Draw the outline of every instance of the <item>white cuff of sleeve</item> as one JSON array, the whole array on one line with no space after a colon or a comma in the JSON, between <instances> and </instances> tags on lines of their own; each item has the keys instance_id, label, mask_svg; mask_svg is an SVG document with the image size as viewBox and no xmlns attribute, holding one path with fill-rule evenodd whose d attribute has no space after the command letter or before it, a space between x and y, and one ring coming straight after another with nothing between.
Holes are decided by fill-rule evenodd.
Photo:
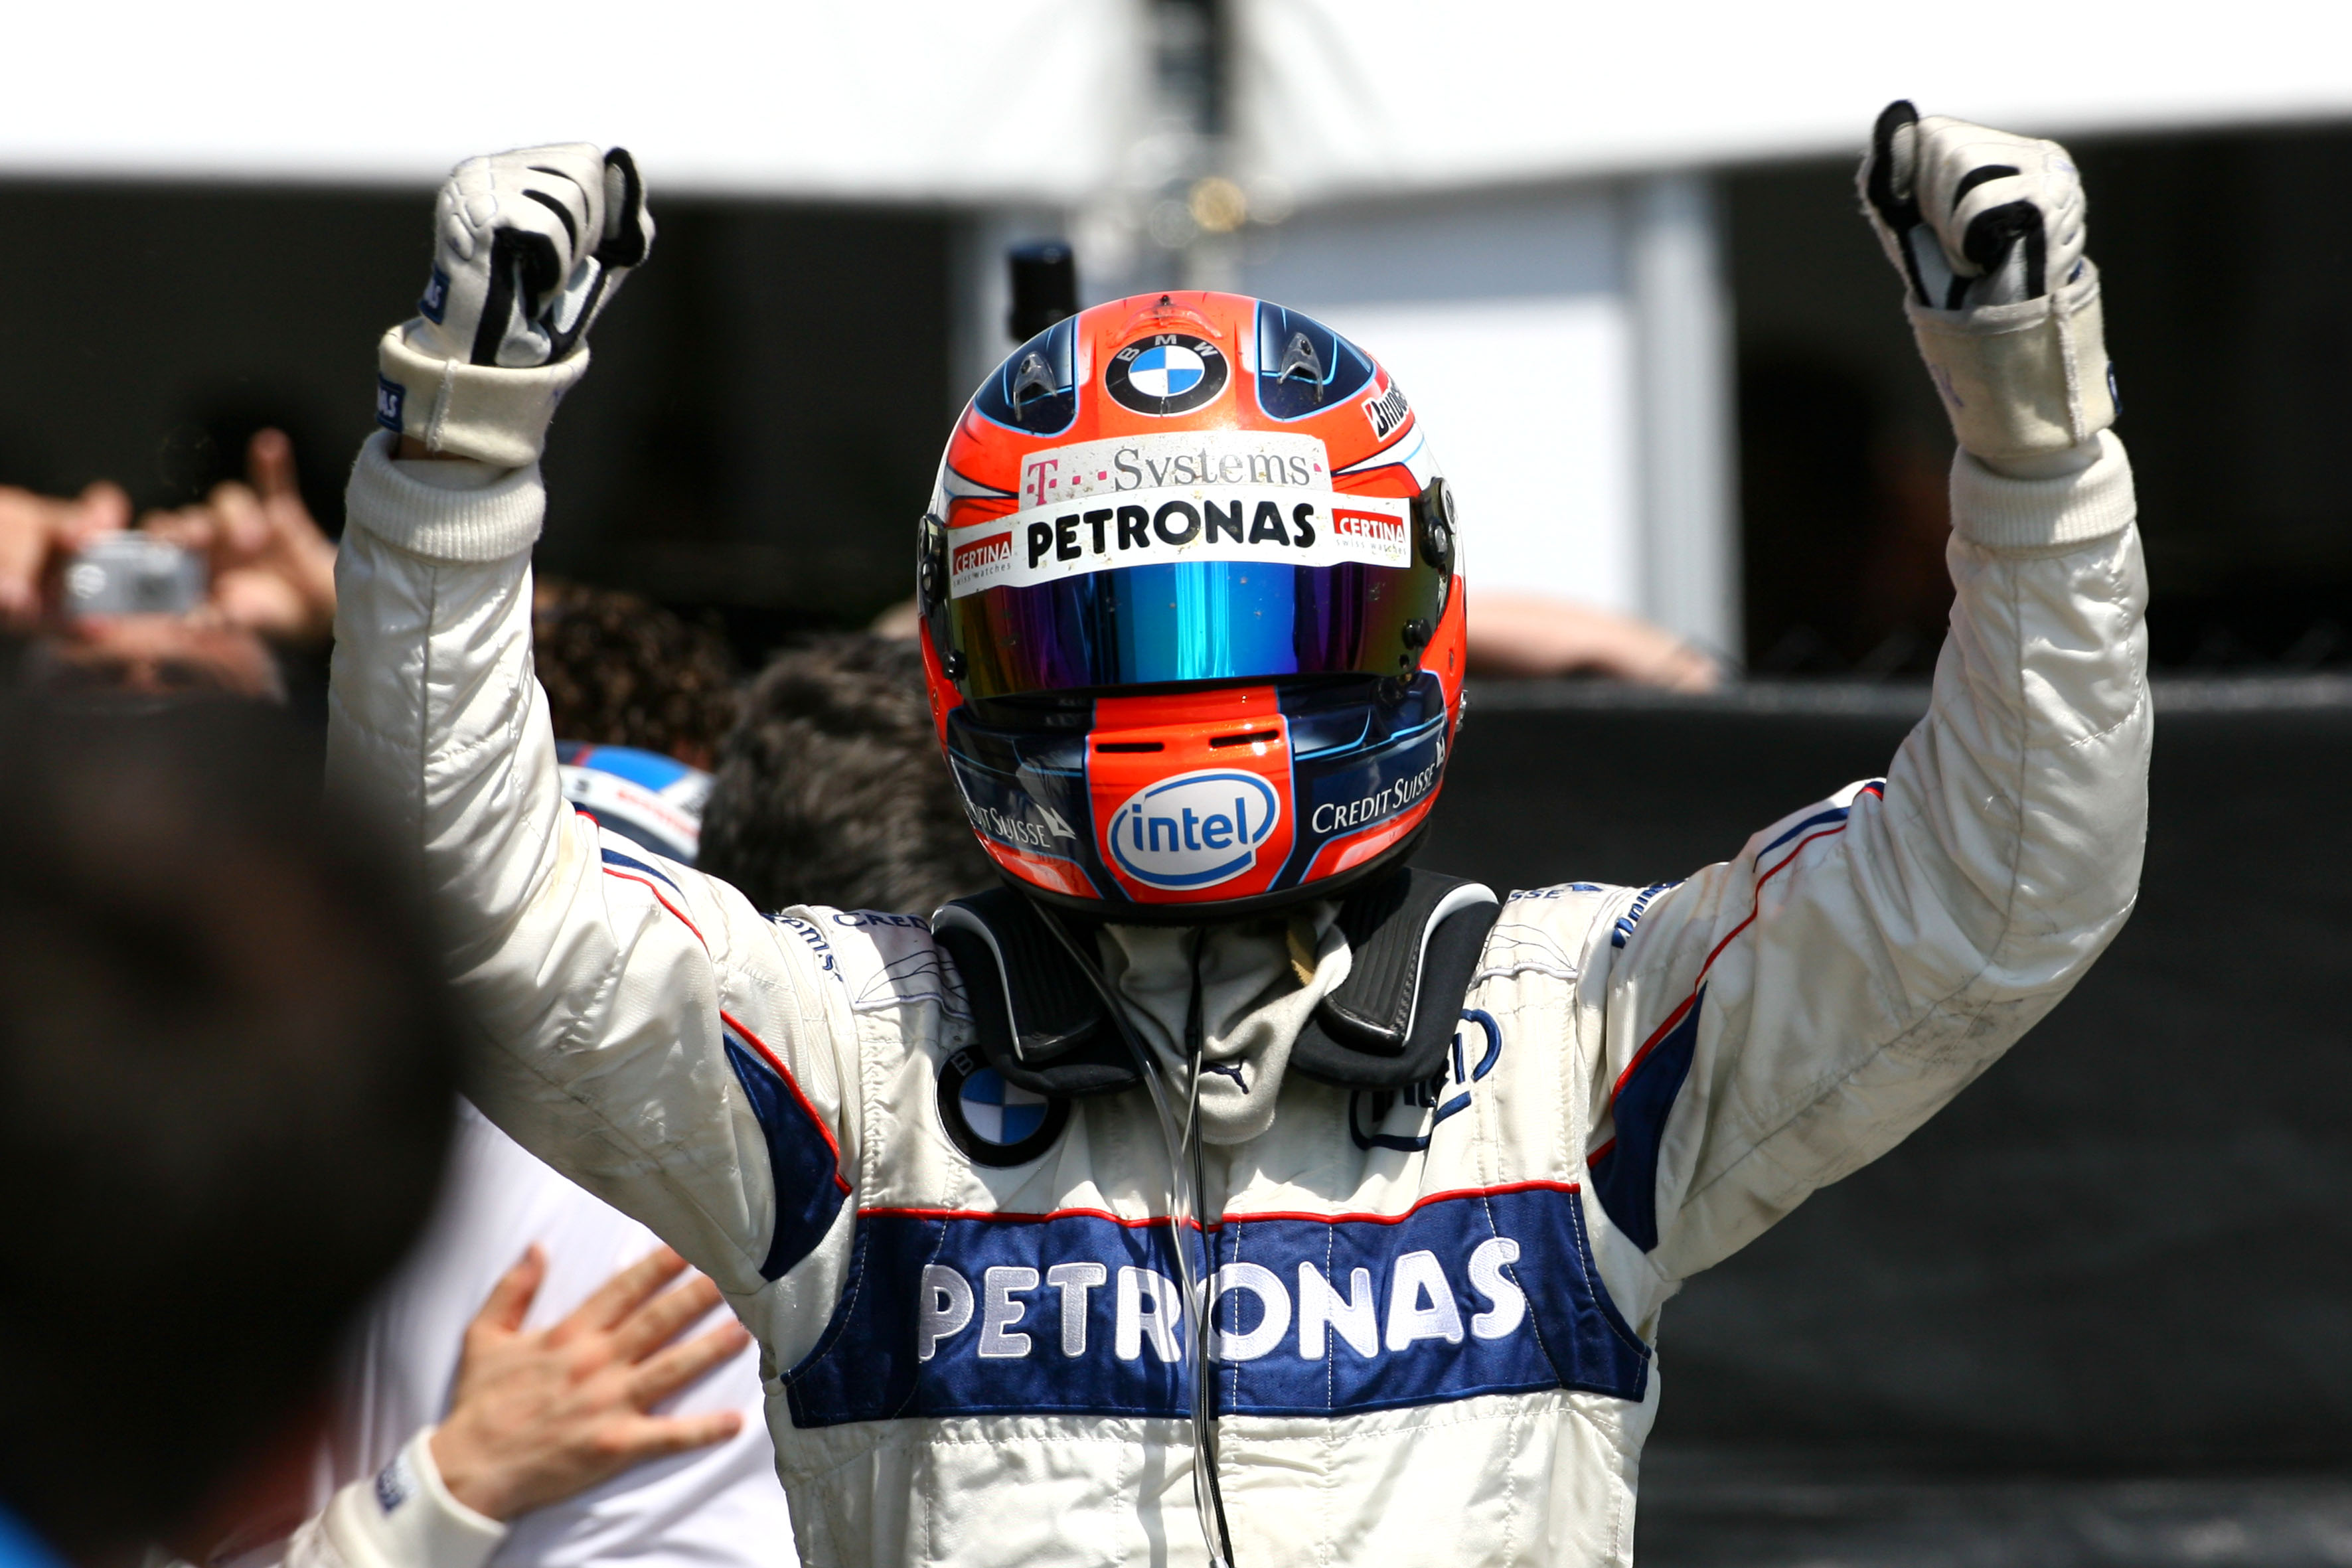
<instances>
[{"instance_id":1,"label":"white cuff of sleeve","mask_svg":"<svg viewBox=\"0 0 2352 1568\"><path fill-rule=\"evenodd\" d=\"M350 1568L481 1568L509 1534L507 1527L468 1508L447 1492L432 1458L429 1442L434 1427L422 1428L377 1477L341 1488L330 1503L323 1521L325 1531Z\"/></svg>"},{"instance_id":2,"label":"white cuff of sleeve","mask_svg":"<svg viewBox=\"0 0 2352 1568\"><path fill-rule=\"evenodd\" d=\"M490 563L529 552L540 534L544 510L544 493L536 464L499 471L467 462L403 463L393 460L397 436L381 431L363 443L346 491L346 522L416 555L449 562Z\"/></svg>"},{"instance_id":3,"label":"white cuff of sleeve","mask_svg":"<svg viewBox=\"0 0 2352 1568\"><path fill-rule=\"evenodd\" d=\"M2095 461L2075 472L2042 479L2018 479L1999 473L1965 450L1956 452L1950 480L1951 516L1956 531L1973 543L1998 551L2039 552L2073 548L2121 531L2136 521L2136 501L2130 468L2121 441L2109 430L2095 437L2100 447Z\"/></svg>"},{"instance_id":4,"label":"white cuff of sleeve","mask_svg":"<svg viewBox=\"0 0 2352 1568\"><path fill-rule=\"evenodd\" d=\"M408 342L405 326L389 329L379 343L378 420L390 429L418 437L430 452L453 453L505 467L520 467L538 461L547 428L562 396L586 374L591 356L584 343L568 357L546 366L512 368L477 365L421 352Z\"/></svg>"}]
</instances>

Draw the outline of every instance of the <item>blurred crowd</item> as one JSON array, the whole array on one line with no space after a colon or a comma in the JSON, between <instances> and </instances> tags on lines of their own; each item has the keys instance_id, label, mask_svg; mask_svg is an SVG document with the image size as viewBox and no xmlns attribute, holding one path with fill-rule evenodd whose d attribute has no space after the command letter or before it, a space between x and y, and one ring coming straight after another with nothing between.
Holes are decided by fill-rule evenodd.
<instances>
[{"instance_id":1,"label":"blurred crowd","mask_svg":"<svg viewBox=\"0 0 2352 1568\"><path fill-rule=\"evenodd\" d=\"M763 1419L758 1353L709 1285L646 1230L556 1174L467 1106L453 1074L455 1021L425 960L416 901L376 837L399 808L319 798L317 713L334 640L336 549L302 500L289 437L263 428L245 451L246 474L191 505L138 515L121 487L100 481L68 498L0 487L0 1184L16 1226L0 1296L0 1398L13 1440L0 1446L0 1563L153 1560L295 1568L479 1568L488 1562L789 1564L792 1539ZM993 883L937 749L909 603L861 631L805 638L744 679L722 632L626 592L542 579L534 598L535 656L572 806L650 853L715 872L763 910L806 905L922 911ZM1716 658L1639 621L1521 595L1474 595L1474 675L1596 675L1693 692L1719 681ZM406 1535L351 1554L384 1488L429 1490Z\"/></svg>"}]
</instances>

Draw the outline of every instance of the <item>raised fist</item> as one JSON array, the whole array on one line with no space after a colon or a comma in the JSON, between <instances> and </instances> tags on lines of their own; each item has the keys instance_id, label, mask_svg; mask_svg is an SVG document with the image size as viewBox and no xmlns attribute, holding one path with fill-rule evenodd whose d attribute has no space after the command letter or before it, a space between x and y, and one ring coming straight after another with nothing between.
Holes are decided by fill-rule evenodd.
<instances>
[{"instance_id":1,"label":"raised fist","mask_svg":"<svg viewBox=\"0 0 2352 1568\"><path fill-rule=\"evenodd\" d=\"M437 452L512 467L536 460L556 403L585 369L584 336L629 270L646 260L654 233L641 179L627 152L576 143L528 148L467 160L454 170L436 198L434 263L415 319L386 334L379 352L378 423Z\"/></svg>"},{"instance_id":2,"label":"raised fist","mask_svg":"<svg viewBox=\"0 0 2352 1568\"><path fill-rule=\"evenodd\" d=\"M408 337L413 346L481 366L533 367L563 358L574 348L629 269L645 260L654 232L641 182L628 153L574 143L525 149L467 160L454 170L436 197L435 263Z\"/></svg>"},{"instance_id":3,"label":"raised fist","mask_svg":"<svg viewBox=\"0 0 2352 1568\"><path fill-rule=\"evenodd\" d=\"M1866 215L1906 283L1914 331L1961 445L1982 460L2016 467L2067 452L2084 461L2093 437L2115 421L2116 398L2105 349L2097 271L2085 256L2085 198L2077 167L2063 146L1941 116L1921 119L1910 102L1897 100L1880 114L1857 179Z\"/></svg>"},{"instance_id":4,"label":"raised fist","mask_svg":"<svg viewBox=\"0 0 2352 1568\"><path fill-rule=\"evenodd\" d=\"M1897 100L1880 113L1860 181L1869 214L1890 257L1907 278L1918 303L1951 310L2036 299L2080 275L2084 258L2085 202L2078 171L2065 149L2054 142L2021 137L1942 115L1921 119L1910 102Z\"/></svg>"}]
</instances>

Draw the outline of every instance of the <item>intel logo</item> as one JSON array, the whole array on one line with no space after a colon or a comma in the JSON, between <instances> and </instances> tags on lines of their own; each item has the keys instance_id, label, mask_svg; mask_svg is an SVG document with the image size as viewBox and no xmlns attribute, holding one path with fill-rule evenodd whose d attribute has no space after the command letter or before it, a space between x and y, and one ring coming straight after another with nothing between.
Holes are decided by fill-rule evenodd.
<instances>
[{"instance_id":1,"label":"intel logo","mask_svg":"<svg viewBox=\"0 0 2352 1568\"><path fill-rule=\"evenodd\" d=\"M1154 784L1130 796L1112 816L1108 835L1109 850L1121 870L1147 886L1172 889L1208 887L1243 874L1254 865L1257 849L1279 822L1280 796L1265 779L1242 772L1210 771L1189 773Z\"/></svg>"}]
</instances>

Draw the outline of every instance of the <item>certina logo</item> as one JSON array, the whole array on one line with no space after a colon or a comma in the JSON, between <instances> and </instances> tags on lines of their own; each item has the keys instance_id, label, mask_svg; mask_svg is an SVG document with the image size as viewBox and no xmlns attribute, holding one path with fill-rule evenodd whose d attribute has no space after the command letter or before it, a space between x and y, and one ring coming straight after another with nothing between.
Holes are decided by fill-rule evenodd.
<instances>
[{"instance_id":1,"label":"certina logo","mask_svg":"<svg viewBox=\"0 0 2352 1568\"><path fill-rule=\"evenodd\" d=\"M1001 533L958 547L951 554L950 575L961 575L1009 564L1013 558L1012 536L1008 533Z\"/></svg>"},{"instance_id":2,"label":"certina logo","mask_svg":"<svg viewBox=\"0 0 2352 1568\"><path fill-rule=\"evenodd\" d=\"M1453 1262L1485 1309L1467 1312L1444 1258L1423 1247L1398 1254L1388 1268L1384 1300L1368 1268L1348 1269L1344 1281L1303 1260L1290 1279L1259 1263L1235 1261L1219 1268L1211 1285L1214 1354L1225 1363L1256 1362L1290 1345L1300 1361L1322 1363L1339 1341L1365 1361L1411 1352L1420 1343L1502 1340L1519 1332L1528 1319L1528 1296L1506 1270L1521 1258L1517 1240L1491 1235ZM1038 1353L1036 1338L1015 1325L1034 1324L1064 1358L1102 1353L1093 1327L1097 1289L1110 1296L1110 1354L1132 1363L1147 1352L1167 1363L1184 1359L1184 1300L1177 1281L1155 1268L1068 1260L1044 1270L1018 1266L987 1268L978 1282L945 1263L922 1268L915 1303L917 1359L927 1363L970 1328L976 1314L982 1321L972 1349L984 1360L1022 1359ZM1254 1327L1234 1332L1236 1316L1223 1308L1223 1298L1236 1290L1254 1300Z\"/></svg>"},{"instance_id":3,"label":"certina logo","mask_svg":"<svg viewBox=\"0 0 2352 1568\"><path fill-rule=\"evenodd\" d=\"M1365 415L1372 428L1376 439L1384 440L1402 425L1409 412L1409 405L1400 387L1391 383L1385 392L1375 397L1368 398L1362 405Z\"/></svg>"},{"instance_id":4,"label":"certina logo","mask_svg":"<svg viewBox=\"0 0 2352 1568\"><path fill-rule=\"evenodd\" d=\"M1318 804L1310 815L1309 826L1318 835L1340 833L1382 820L1405 810L1425 797L1439 777L1444 764L1444 750L1441 742L1436 758L1417 772L1349 802Z\"/></svg>"},{"instance_id":5,"label":"certina logo","mask_svg":"<svg viewBox=\"0 0 2352 1568\"><path fill-rule=\"evenodd\" d=\"M1105 371L1105 386L1114 400L1130 411L1156 416L1181 415L1207 405L1222 392L1228 379L1227 361L1222 351L1207 340L1187 333L1160 332L1130 343L1113 355Z\"/></svg>"},{"instance_id":6,"label":"certina logo","mask_svg":"<svg viewBox=\"0 0 2352 1568\"><path fill-rule=\"evenodd\" d=\"M1334 534L1344 540L1360 540L1402 548L1407 543L1407 526L1404 520L1385 513L1355 509L1334 508L1330 525Z\"/></svg>"},{"instance_id":7,"label":"certina logo","mask_svg":"<svg viewBox=\"0 0 2352 1568\"><path fill-rule=\"evenodd\" d=\"M1205 771L1183 774L1150 786L1130 796L1113 815L1107 836L1113 858L1128 875L1151 888L1188 890L1215 885L1244 874L1255 863L1256 852L1280 821L1280 796L1264 778L1242 772Z\"/></svg>"}]
</instances>

